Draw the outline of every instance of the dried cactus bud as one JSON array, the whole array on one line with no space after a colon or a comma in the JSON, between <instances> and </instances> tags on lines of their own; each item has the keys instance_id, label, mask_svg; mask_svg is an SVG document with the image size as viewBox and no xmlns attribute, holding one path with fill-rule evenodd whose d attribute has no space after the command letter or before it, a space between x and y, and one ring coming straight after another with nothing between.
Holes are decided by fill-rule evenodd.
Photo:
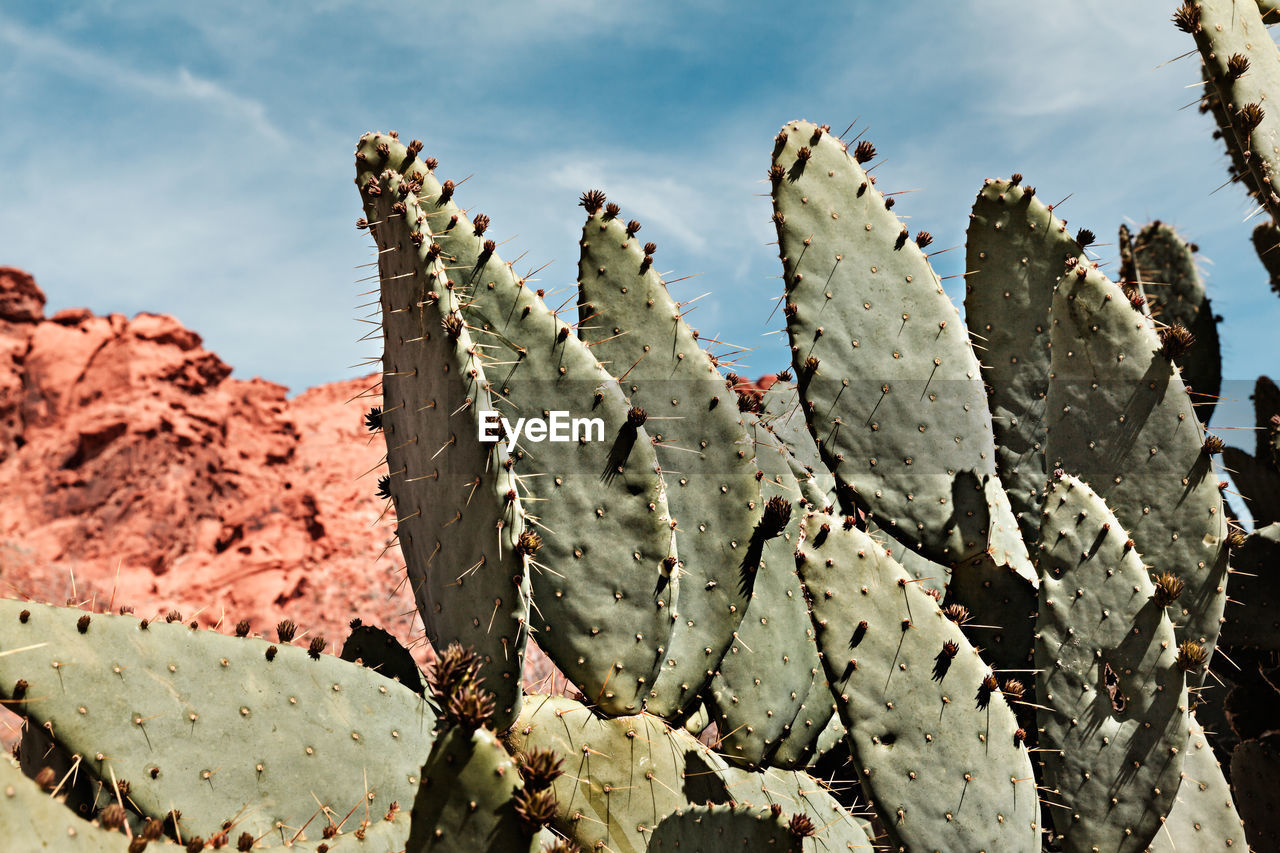
<instances>
[{"instance_id":1,"label":"dried cactus bud","mask_svg":"<svg viewBox=\"0 0 1280 853\"><path fill-rule=\"evenodd\" d=\"M450 697L444 713L448 720L467 731L473 731L486 725L492 718L495 707L493 695L488 691L481 689L475 684L464 684Z\"/></svg>"},{"instance_id":2,"label":"dried cactus bud","mask_svg":"<svg viewBox=\"0 0 1280 853\"><path fill-rule=\"evenodd\" d=\"M438 656L433 667L431 681L433 693L441 705L447 704L447 698L465 684L480 681L478 674L481 664L479 656L469 649L464 649L459 643L455 642L449 645L443 653Z\"/></svg>"},{"instance_id":3,"label":"dried cactus bud","mask_svg":"<svg viewBox=\"0 0 1280 853\"><path fill-rule=\"evenodd\" d=\"M792 516L792 504L781 496L776 495L767 500L758 529L763 539L773 539L783 534Z\"/></svg>"},{"instance_id":4,"label":"dried cactus bud","mask_svg":"<svg viewBox=\"0 0 1280 853\"><path fill-rule=\"evenodd\" d=\"M516 541L515 550L518 554L531 557L542 547L542 540L538 533L530 529L523 530Z\"/></svg>"},{"instance_id":5,"label":"dried cactus bud","mask_svg":"<svg viewBox=\"0 0 1280 853\"><path fill-rule=\"evenodd\" d=\"M1199 30L1200 6L1191 0L1185 0L1175 12L1171 18L1177 28L1185 33L1193 34Z\"/></svg>"},{"instance_id":6,"label":"dried cactus bud","mask_svg":"<svg viewBox=\"0 0 1280 853\"><path fill-rule=\"evenodd\" d=\"M1168 572L1163 572L1154 579L1154 589L1153 600L1162 607L1167 607L1179 598L1186 586L1182 579Z\"/></svg>"},{"instance_id":7,"label":"dried cactus bud","mask_svg":"<svg viewBox=\"0 0 1280 853\"><path fill-rule=\"evenodd\" d=\"M98 816L98 819L101 826L109 830L116 830L123 826L126 820L126 815L125 811L121 805L117 803L112 803L102 809Z\"/></svg>"},{"instance_id":8,"label":"dried cactus bud","mask_svg":"<svg viewBox=\"0 0 1280 853\"><path fill-rule=\"evenodd\" d=\"M873 159L876 155L876 148L869 140L862 140L856 145L854 153L854 158L858 164L864 164Z\"/></svg>"},{"instance_id":9,"label":"dried cactus bud","mask_svg":"<svg viewBox=\"0 0 1280 853\"><path fill-rule=\"evenodd\" d=\"M290 643L296 634L297 627L295 623L289 619L284 619L279 622L276 627L277 636L280 643Z\"/></svg>"},{"instance_id":10,"label":"dried cactus bud","mask_svg":"<svg viewBox=\"0 0 1280 853\"><path fill-rule=\"evenodd\" d=\"M1259 126L1265 117L1265 111L1260 104L1254 103L1249 103L1240 108L1236 115L1237 120L1241 126L1246 132L1250 132Z\"/></svg>"},{"instance_id":11,"label":"dried cactus bud","mask_svg":"<svg viewBox=\"0 0 1280 853\"><path fill-rule=\"evenodd\" d=\"M788 831L794 836L798 838L806 838L811 837L816 834L816 829L811 819L805 813L798 813L793 815L788 824Z\"/></svg>"},{"instance_id":12,"label":"dried cactus bud","mask_svg":"<svg viewBox=\"0 0 1280 853\"><path fill-rule=\"evenodd\" d=\"M1159 330L1160 348L1159 352L1163 357L1172 361L1182 357L1190 348L1195 341L1194 335L1181 325L1176 323Z\"/></svg>"},{"instance_id":13,"label":"dried cactus bud","mask_svg":"<svg viewBox=\"0 0 1280 853\"><path fill-rule=\"evenodd\" d=\"M606 201L606 197L605 193L599 190L589 190L580 197L579 205L583 207L589 215L593 215L599 211L604 205Z\"/></svg>"},{"instance_id":14,"label":"dried cactus bud","mask_svg":"<svg viewBox=\"0 0 1280 853\"><path fill-rule=\"evenodd\" d=\"M516 792L513 798L514 808L519 821L528 829L534 831L551 823L556 814L557 801L554 792L549 789L532 790L525 788Z\"/></svg>"},{"instance_id":15,"label":"dried cactus bud","mask_svg":"<svg viewBox=\"0 0 1280 853\"><path fill-rule=\"evenodd\" d=\"M1177 663L1182 670L1188 672L1199 671L1207 661L1209 656L1208 651L1200 644L1194 641L1188 640L1179 645Z\"/></svg>"},{"instance_id":16,"label":"dried cactus bud","mask_svg":"<svg viewBox=\"0 0 1280 853\"><path fill-rule=\"evenodd\" d=\"M249 620L245 619L240 619L236 625L235 630L235 636L243 638L248 636L251 626Z\"/></svg>"},{"instance_id":17,"label":"dried cactus bud","mask_svg":"<svg viewBox=\"0 0 1280 853\"><path fill-rule=\"evenodd\" d=\"M520 755L519 768L527 789L538 790L548 787L564 773L564 760L555 750L547 748L536 748Z\"/></svg>"}]
</instances>

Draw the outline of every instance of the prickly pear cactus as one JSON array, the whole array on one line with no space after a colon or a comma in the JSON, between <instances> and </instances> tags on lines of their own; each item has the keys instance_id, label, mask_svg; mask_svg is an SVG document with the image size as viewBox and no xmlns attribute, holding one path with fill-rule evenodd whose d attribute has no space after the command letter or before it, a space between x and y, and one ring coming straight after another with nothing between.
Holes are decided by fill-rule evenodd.
<instances>
[{"instance_id":1,"label":"prickly pear cactus","mask_svg":"<svg viewBox=\"0 0 1280 853\"><path fill-rule=\"evenodd\" d=\"M430 749L436 716L420 695L369 670L320 652L321 642L311 648L193 630L177 621L149 623L133 618L6 600L0 605L0 695L9 706L50 731L64 750L81 756L81 767L99 780L128 780L131 801L141 813L160 820L176 808L182 835L211 837L229 820L255 837L272 836L283 842L300 830L321 804L341 816L375 792L369 808L386 809L394 800L407 805L416 793L419 773ZM317 838L328 820L312 823L303 837Z\"/></svg>"},{"instance_id":2,"label":"prickly pear cactus","mask_svg":"<svg viewBox=\"0 0 1280 853\"><path fill-rule=\"evenodd\" d=\"M1065 851L1146 850L1167 817L1178 793L1188 729L1186 672L1203 667L1208 652L1192 642L1180 649L1166 611L1178 583L1172 574L1161 575L1154 583L1134 545L1104 501L1077 478L1062 475L1047 494L1039 539L1040 601L1036 648L1039 747L1046 784L1059 807L1050 810L1057 840Z\"/></svg>"},{"instance_id":3,"label":"prickly pear cactus","mask_svg":"<svg viewBox=\"0 0 1280 853\"><path fill-rule=\"evenodd\" d=\"M793 819L789 824L780 812L748 805L695 805L670 813L653 831L648 848L653 853L666 850L684 853L716 853L724 849L771 850L780 853L802 853L802 838L815 830L810 821L807 825Z\"/></svg>"},{"instance_id":4,"label":"prickly pear cactus","mask_svg":"<svg viewBox=\"0 0 1280 853\"><path fill-rule=\"evenodd\" d=\"M805 522L806 537L797 560L817 632L824 665L862 784L895 844L907 849L1035 849L1039 835L1039 805L1030 758L1024 745L1025 734L999 682L958 627L873 538L849 524L832 523L826 515L810 515Z\"/></svg>"},{"instance_id":5,"label":"prickly pear cactus","mask_svg":"<svg viewBox=\"0 0 1280 853\"><path fill-rule=\"evenodd\" d=\"M1066 272L1055 292L1052 309L1051 378L1048 393L1048 468L1062 470L1088 483L1106 502L1144 559L1158 571L1176 575L1186 589L1167 605L1179 642L1196 642L1212 656L1226 601L1227 571L1227 525L1212 454L1221 445L1208 438L1180 376L1176 361L1192 342L1183 326L1167 326L1156 332L1151 319L1133 309L1123 291L1090 264L1080 260ZM1192 675L1192 687L1203 679L1202 668Z\"/></svg>"},{"instance_id":6,"label":"prickly pear cactus","mask_svg":"<svg viewBox=\"0 0 1280 853\"><path fill-rule=\"evenodd\" d=\"M605 194L592 190L581 197L589 216L582 230L579 267L580 333L591 332L592 352L618 378L632 405L645 408L662 465L677 472L665 477L669 510L675 520L682 588L670 641L645 707L650 713L679 718L694 704L732 642L748 606L755 576L761 569L762 549L757 532L764 510L755 481L754 447L749 441L735 397L652 265L652 242L641 248L638 221L622 222L615 205L605 206Z\"/></svg>"},{"instance_id":7,"label":"prickly pear cactus","mask_svg":"<svg viewBox=\"0 0 1280 853\"><path fill-rule=\"evenodd\" d=\"M388 490L395 499L398 541L429 641L438 649L456 641L481 653L499 710L499 726L505 729L518 715L531 594L528 563L538 536L526 526L516 478L498 453L498 445L474 440L486 414L497 407L480 351L463 318L459 296L450 286L428 217L416 194L421 185L389 170L364 185L365 206L377 242L384 338L383 407L371 418L387 438ZM369 137L358 153L377 158L377 148ZM470 536L451 536L450 526L473 530Z\"/></svg>"},{"instance_id":8,"label":"prickly pear cactus","mask_svg":"<svg viewBox=\"0 0 1280 853\"><path fill-rule=\"evenodd\" d=\"M982 374L991 389L989 400L995 443L995 460L1025 541L1032 547L1038 533L1040 507L1047 475L1044 458L1046 438L1044 418L1050 371L1049 316L1055 287L1069 258L1078 258L1084 250L1037 194L1018 174L1009 180L988 180L978 194L970 218L966 244L965 309L970 331L979 335L984 351Z\"/></svg>"},{"instance_id":9,"label":"prickly pear cactus","mask_svg":"<svg viewBox=\"0 0 1280 853\"><path fill-rule=\"evenodd\" d=\"M1272 215L1273 220L1280 221L1280 117L1274 106L1280 89L1280 54L1263 21L1262 12L1255 3L1230 0L1185 0L1176 10L1172 20L1178 28L1194 37L1208 79L1212 82L1222 106L1222 115L1229 124L1223 128L1224 141L1239 153L1232 156L1250 171L1255 197Z\"/></svg>"},{"instance_id":10,"label":"prickly pear cactus","mask_svg":"<svg viewBox=\"0 0 1280 853\"><path fill-rule=\"evenodd\" d=\"M1007 497L996 473L992 429L978 364L956 308L950 303L921 246L922 234L913 240L861 164L875 154L860 147L852 153L825 129L806 122L791 122L777 136L770 175L785 290L785 310L793 364L811 431L837 481L899 538L922 549L927 557L950 565L990 553L995 564L1033 576Z\"/></svg>"}]
</instances>

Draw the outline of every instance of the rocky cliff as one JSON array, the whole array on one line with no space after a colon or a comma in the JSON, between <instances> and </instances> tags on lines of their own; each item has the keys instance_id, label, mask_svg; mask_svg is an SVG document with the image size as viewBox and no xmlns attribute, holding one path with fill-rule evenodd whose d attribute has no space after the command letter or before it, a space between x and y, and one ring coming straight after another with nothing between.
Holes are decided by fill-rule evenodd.
<instances>
[{"instance_id":1,"label":"rocky cliff","mask_svg":"<svg viewBox=\"0 0 1280 853\"><path fill-rule=\"evenodd\" d=\"M201 338L169 315L99 316L84 308L44 316L45 296L30 275L11 267L0 270L0 582L22 594L56 602L96 599L98 606L133 607L139 615L183 614L183 620L225 631L245 617L254 631L274 636L275 621L287 616L312 635L323 633L336 653L352 617L384 625L405 640L420 633L411 596L403 584L399 551L392 543L394 515L375 494L383 441L361 425L377 375L316 387L289 401L284 387L259 379L240 381L217 355L203 348Z\"/></svg>"}]
</instances>

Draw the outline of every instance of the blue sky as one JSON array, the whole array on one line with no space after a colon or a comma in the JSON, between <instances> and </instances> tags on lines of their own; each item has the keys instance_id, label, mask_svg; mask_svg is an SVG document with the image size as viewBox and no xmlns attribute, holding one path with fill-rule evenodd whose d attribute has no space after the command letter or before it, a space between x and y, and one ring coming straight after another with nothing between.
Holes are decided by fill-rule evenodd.
<instances>
[{"instance_id":1,"label":"blue sky","mask_svg":"<svg viewBox=\"0 0 1280 853\"><path fill-rule=\"evenodd\" d=\"M353 227L361 209L352 181L352 150L361 131L394 129L425 141L442 178L469 179L458 192L464 206L490 215L504 255L523 273L543 265L540 286L568 293L575 277L581 191L599 186L659 245L656 266L671 278L699 274L672 287L681 299L706 293L692 319L704 334L752 348L740 373L777 371L787 360L780 336L766 336L778 268L764 178L773 135L784 121L801 116L840 130L854 121L880 149L879 187L905 191L895 210L935 235L935 248L962 245L969 207L984 177L1022 172L1070 220L1099 234L1099 254L1111 262L1117 225L1164 218L1200 245L1223 335L1226 393L1244 402L1256 374L1276 370L1280 304L1250 246L1249 200L1225 181L1225 156L1196 108L1198 60L1169 61L1194 45L1168 22L1173 1L1030 3L1021 0L892 3L645 2L313 3L17 2L0 10L0 262L33 271L55 309L84 305L99 311L174 313L244 378L259 375L299 390L367 371L351 366L378 353L376 342L356 342L367 331L356 267L369 259L368 239ZM962 249L935 257L942 276L963 272ZM1249 424L1243 406L1214 424ZM1237 432L1227 440L1251 447L1252 437Z\"/></svg>"}]
</instances>

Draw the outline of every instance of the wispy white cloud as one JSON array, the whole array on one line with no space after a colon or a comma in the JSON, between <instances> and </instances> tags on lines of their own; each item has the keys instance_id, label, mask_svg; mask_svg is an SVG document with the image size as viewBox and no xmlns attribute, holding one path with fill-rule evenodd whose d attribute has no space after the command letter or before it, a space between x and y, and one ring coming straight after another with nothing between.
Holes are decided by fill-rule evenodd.
<instances>
[{"instance_id":1,"label":"wispy white cloud","mask_svg":"<svg viewBox=\"0 0 1280 853\"><path fill-rule=\"evenodd\" d=\"M47 72L71 76L88 85L105 89L124 90L127 94L188 103L201 108L212 107L268 142L281 145L286 137L270 120L266 106L260 101L237 94L215 81L198 76L181 66L163 71L143 71L114 58L22 25L12 20L0 17L0 43L8 45L17 61L36 66Z\"/></svg>"}]
</instances>

